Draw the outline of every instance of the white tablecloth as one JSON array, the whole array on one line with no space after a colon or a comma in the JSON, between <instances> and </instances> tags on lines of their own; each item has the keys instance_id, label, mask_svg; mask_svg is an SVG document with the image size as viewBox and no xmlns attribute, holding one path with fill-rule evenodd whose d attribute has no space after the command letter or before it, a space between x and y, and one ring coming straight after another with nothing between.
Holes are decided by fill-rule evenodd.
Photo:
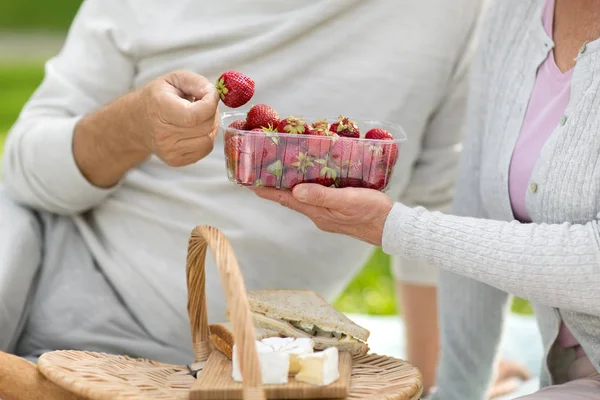
<instances>
[{"instance_id":1,"label":"white tablecloth","mask_svg":"<svg viewBox=\"0 0 600 400\"><path fill-rule=\"evenodd\" d=\"M520 361L528 367L534 377L532 380L522 383L518 392L498 399L499 400L509 400L535 391L539 386L537 377L543 355L543 351L536 322L533 317L511 314L508 319L502 346L502 352L506 358ZM347 316L370 331L369 346L372 352L405 359L406 351L406 339L404 335L403 321L398 316L384 317L351 314Z\"/></svg>"}]
</instances>

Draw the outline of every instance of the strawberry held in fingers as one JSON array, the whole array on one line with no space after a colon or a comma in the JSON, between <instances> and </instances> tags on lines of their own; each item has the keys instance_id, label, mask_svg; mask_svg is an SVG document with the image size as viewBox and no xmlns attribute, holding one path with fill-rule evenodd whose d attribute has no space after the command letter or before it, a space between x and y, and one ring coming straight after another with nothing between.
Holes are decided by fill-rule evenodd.
<instances>
[{"instance_id":1,"label":"strawberry held in fingers","mask_svg":"<svg viewBox=\"0 0 600 400\"><path fill-rule=\"evenodd\" d=\"M337 121L331 124L329 130L341 136L349 137L354 138L360 138L360 131L356 123L352 120L346 117L340 115Z\"/></svg>"},{"instance_id":2,"label":"strawberry held in fingers","mask_svg":"<svg viewBox=\"0 0 600 400\"><path fill-rule=\"evenodd\" d=\"M281 133L292 134L309 134L309 127L307 123L302 119L293 117L294 116L289 116L278 123L277 131Z\"/></svg>"},{"instance_id":3,"label":"strawberry held in fingers","mask_svg":"<svg viewBox=\"0 0 600 400\"><path fill-rule=\"evenodd\" d=\"M216 88L224 104L231 108L237 108L246 104L252 97L254 95L255 83L251 78L237 71L227 71L218 78L216 82Z\"/></svg>"},{"instance_id":4,"label":"strawberry held in fingers","mask_svg":"<svg viewBox=\"0 0 600 400\"><path fill-rule=\"evenodd\" d=\"M277 112L266 104L258 104L251 107L247 114L246 118L246 122L249 129L262 128L277 127L280 121L280 118Z\"/></svg>"}]
</instances>

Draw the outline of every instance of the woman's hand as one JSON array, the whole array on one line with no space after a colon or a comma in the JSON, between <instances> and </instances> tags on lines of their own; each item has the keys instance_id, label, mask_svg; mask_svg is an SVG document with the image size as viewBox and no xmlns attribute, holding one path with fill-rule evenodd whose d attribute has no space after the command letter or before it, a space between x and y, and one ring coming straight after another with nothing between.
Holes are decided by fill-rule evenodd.
<instances>
[{"instance_id":1,"label":"woman's hand","mask_svg":"<svg viewBox=\"0 0 600 400\"><path fill-rule=\"evenodd\" d=\"M377 246L381 246L383 228L388 215L392 208L393 203L389 197L383 193L372 189L354 188L329 188L316 184L300 184L295 186L292 192L266 188L251 188L259 197L277 202L284 206L308 216L319 229L328 232L344 234Z\"/></svg>"}]
</instances>

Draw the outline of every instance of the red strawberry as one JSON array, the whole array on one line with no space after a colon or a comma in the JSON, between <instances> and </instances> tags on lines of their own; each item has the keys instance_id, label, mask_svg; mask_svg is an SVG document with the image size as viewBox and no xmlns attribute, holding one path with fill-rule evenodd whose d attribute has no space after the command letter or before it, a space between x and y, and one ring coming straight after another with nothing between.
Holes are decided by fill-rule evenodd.
<instances>
[{"instance_id":1,"label":"red strawberry","mask_svg":"<svg viewBox=\"0 0 600 400\"><path fill-rule=\"evenodd\" d=\"M383 145L374 141L365 141L362 143L363 149L363 155L362 160L365 170L368 170L377 166L382 165L384 160L383 155Z\"/></svg>"},{"instance_id":2,"label":"red strawberry","mask_svg":"<svg viewBox=\"0 0 600 400\"><path fill-rule=\"evenodd\" d=\"M298 143L291 143L289 141L283 150L282 155L282 159L284 167L291 167L293 163L297 162L299 155L301 151L300 147Z\"/></svg>"},{"instance_id":3,"label":"red strawberry","mask_svg":"<svg viewBox=\"0 0 600 400\"><path fill-rule=\"evenodd\" d=\"M385 189L389 181L389 176L388 171L391 170L384 167L386 166L373 166L370 168L370 172L366 172L366 167L365 170L363 182L363 187L382 191Z\"/></svg>"},{"instance_id":4,"label":"red strawberry","mask_svg":"<svg viewBox=\"0 0 600 400\"><path fill-rule=\"evenodd\" d=\"M281 176L283 171L283 167L282 162L279 160L262 169L261 169L259 178L255 181L255 186L259 186L277 188L279 179Z\"/></svg>"},{"instance_id":5,"label":"red strawberry","mask_svg":"<svg viewBox=\"0 0 600 400\"><path fill-rule=\"evenodd\" d=\"M313 161L313 165L306 168L305 181L309 183L315 183L323 185L328 187L334 184L337 177L337 170L327 165L327 159L318 159Z\"/></svg>"},{"instance_id":6,"label":"red strawberry","mask_svg":"<svg viewBox=\"0 0 600 400\"><path fill-rule=\"evenodd\" d=\"M398 153L398 147L396 143L382 144L380 150L376 148L380 145L372 142L371 141L370 145L372 151L376 153L380 153L381 157L381 162L385 162L388 166L396 164ZM379 128L374 128L365 133L365 139L386 140L394 140L393 136L387 131Z\"/></svg>"},{"instance_id":7,"label":"red strawberry","mask_svg":"<svg viewBox=\"0 0 600 400\"><path fill-rule=\"evenodd\" d=\"M339 166L347 165L350 161L357 162L362 161L363 148L362 144L354 140L349 139L342 137L336 139L331 149L331 158L334 163Z\"/></svg>"},{"instance_id":8,"label":"red strawberry","mask_svg":"<svg viewBox=\"0 0 600 400\"><path fill-rule=\"evenodd\" d=\"M276 130L281 133L292 134L308 134L309 130L309 126L304 120L290 116L282 120L281 120Z\"/></svg>"},{"instance_id":9,"label":"red strawberry","mask_svg":"<svg viewBox=\"0 0 600 400\"><path fill-rule=\"evenodd\" d=\"M360 138L360 132L358 127L354 121L346 117L340 115L337 121L330 125L329 130L341 136L356 138Z\"/></svg>"},{"instance_id":10,"label":"red strawberry","mask_svg":"<svg viewBox=\"0 0 600 400\"><path fill-rule=\"evenodd\" d=\"M387 131L383 129L379 128L373 128L366 132L364 139L368 139L387 140L393 140L393 136Z\"/></svg>"},{"instance_id":11,"label":"red strawberry","mask_svg":"<svg viewBox=\"0 0 600 400\"><path fill-rule=\"evenodd\" d=\"M226 106L233 108L237 108L247 103L253 97L255 86L255 82L247 76L237 71L227 71L218 78L216 82L216 87L221 99Z\"/></svg>"},{"instance_id":12,"label":"red strawberry","mask_svg":"<svg viewBox=\"0 0 600 400\"><path fill-rule=\"evenodd\" d=\"M247 114L246 118L246 122L249 129L260 128L277 127L279 123L280 118L276 111L267 105L265 104L257 104L250 108Z\"/></svg>"},{"instance_id":13,"label":"red strawberry","mask_svg":"<svg viewBox=\"0 0 600 400\"><path fill-rule=\"evenodd\" d=\"M322 119L324 120L319 120L314 122L312 125L312 129L314 130L318 130L322 129L326 131L328 131L330 127L329 123L326 120Z\"/></svg>"},{"instance_id":14,"label":"red strawberry","mask_svg":"<svg viewBox=\"0 0 600 400\"><path fill-rule=\"evenodd\" d=\"M239 135L229 135L225 141L224 150L226 158L227 159L229 168L234 169L236 168L240 159L242 155L253 155L253 144L251 140L247 137Z\"/></svg>"},{"instance_id":15,"label":"red strawberry","mask_svg":"<svg viewBox=\"0 0 600 400\"><path fill-rule=\"evenodd\" d=\"M233 121L228 127L233 129L242 130L247 130L246 120L240 119L239 120Z\"/></svg>"},{"instance_id":16,"label":"red strawberry","mask_svg":"<svg viewBox=\"0 0 600 400\"><path fill-rule=\"evenodd\" d=\"M322 127L318 127L309 131L309 134L313 136L322 136L325 138L306 138L306 147L308 152L310 156L317 158L323 158L330 150L332 146L333 140L326 137L338 136Z\"/></svg>"},{"instance_id":17,"label":"red strawberry","mask_svg":"<svg viewBox=\"0 0 600 400\"><path fill-rule=\"evenodd\" d=\"M296 168L290 168L284 172L281 184L281 188L291 189L298 184L304 182L304 173Z\"/></svg>"},{"instance_id":18,"label":"red strawberry","mask_svg":"<svg viewBox=\"0 0 600 400\"><path fill-rule=\"evenodd\" d=\"M256 132L261 132L261 134L254 137L254 148L257 155L257 161L260 166L267 165L271 163L277 158L279 138L274 134L270 131L265 128L256 128L251 131Z\"/></svg>"},{"instance_id":19,"label":"red strawberry","mask_svg":"<svg viewBox=\"0 0 600 400\"><path fill-rule=\"evenodd\" d=\"M339 177L336 182L336 186L341 187L363 187L363 171L362 164L359 160L355 162L350 162L346 165L343 166L340 172Z\"/></svg>"},{"instance_id":20,"label":"red strawberry","mask_svg":"<svg viewBox=\"0 0 600 400\"><path fill-rule=\"evenodd\" d=\"M243 185L254 185L256 178L256 170L253 155L243 154L240 158L238 165L235 171L235 177L237 182Z\"/></svg>"}]
</instances>

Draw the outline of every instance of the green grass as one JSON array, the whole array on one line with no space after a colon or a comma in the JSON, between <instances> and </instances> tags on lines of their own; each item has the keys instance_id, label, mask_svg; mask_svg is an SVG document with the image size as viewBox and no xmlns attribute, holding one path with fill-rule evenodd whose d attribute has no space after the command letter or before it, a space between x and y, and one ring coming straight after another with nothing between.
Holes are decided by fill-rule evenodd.
<instances>
[{"instance_id":1,"label":"green grass","mask_svg":"<svg viewBox=\"0 0 600 400\"><path fill-rule=\"evenodd\" d=\"M10 31L27 30L64 31L68 28L82 1L83 0L60 0L56 1L46 0L2 0L0 3L0 30L12 30Z\"/></svg>"},{"instance_id":2,"label":"green grass","mask_svg":"<svg viewBox=\"0 0 600 400\"><path fill-rule=\"evenodd\" d=\"M379 249L377 249L365 266L350 283L345 291L335 303L336 307L344 312L357 313L365 313L375 315L395 315L397 311L394 280L390 271L390 258ZM5 133L15 121L21 108L43 78L43 63L27 63L25 64L0 65L0 150L5 137ZM515 299L512 309L515 313L532 314L530 303L520 299Z\"/></svg>"}]
</instances>

